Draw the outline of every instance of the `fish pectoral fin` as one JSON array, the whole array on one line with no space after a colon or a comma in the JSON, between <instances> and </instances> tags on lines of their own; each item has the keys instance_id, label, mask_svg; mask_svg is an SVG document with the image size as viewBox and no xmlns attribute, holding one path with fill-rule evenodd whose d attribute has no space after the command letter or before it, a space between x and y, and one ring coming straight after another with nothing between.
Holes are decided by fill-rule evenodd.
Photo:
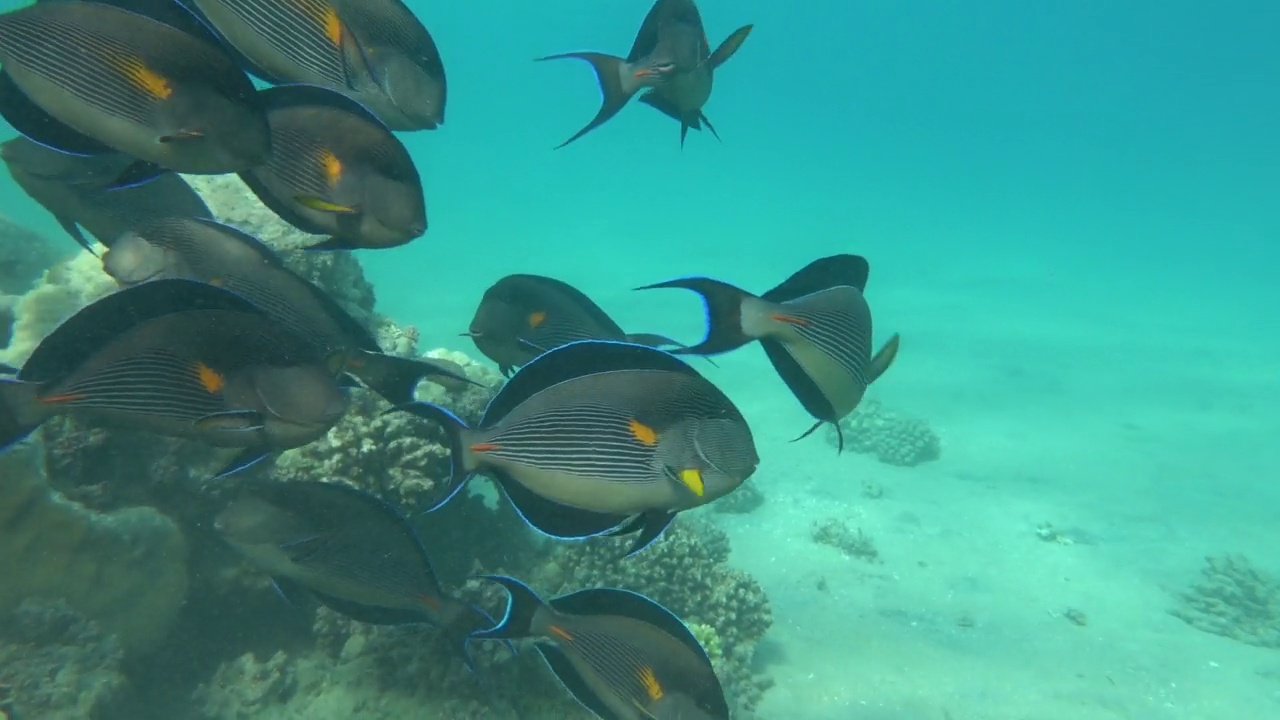
<instances>
[{"instance_id":1,"label":"fish pectoral fin","mask_svg":"<svg viewBox=\"0 0 1280 720\"><path fill-rule=\"evenodd\" d=\"M357 214L361 211L358 206L350 206L332 202L316 196L301 194L295 196L294 200L305 207L320 212L349 215Z\"/></svg>"},{"instance_id":2,"label":"fish pectoral fin","mask_svg":"<svg viewBox=\"0 0 1280 720\"><path fill-rule=\"evenodd\" d=\"M195 130L181 130L174 133L160 136L158 139L160 143L170 143L201 139L205 136L203 132Z\"/></svg>"},{"instance_id":3,"label":"fish pectoral fin","mask_svg":"<svg viewBox=\"0 0 1280 720\"><path fill-rule=\"evenodd\" d=\"M752 30L754 24L749 24L737 29L720 44L709 56L708 62L713 70L722 65L735 54Z\"/></svg>"},{"instance_id":4,"label":"fish pectoral fin","mask_svg":"<svg viewBox=\"0 0 1280 720\"><path fill-rule=\"evenodd\" d=\"M273 588L280 597L287 603L297 608L301 608L309 598L309 593L300 585L288 579L279 577L272 576L270 580Z\"/></svg>"},{"instance_id":5,"label":"fish pectoral fin","mask_svg":"<svg viewBox=\"0 0 1280 720\"><path fill-rule=\"evenodd\" d=\"M869 384L876 381L892 364L896 358L900 344L900 334L894 333L871 359L868 365L867 375Z\"/></svg>"},{"instance_id":6,"label":"fish pectoral fin","mask_svg":"<svg viewBox=\"0 0 1280 720\"><path fill-rule=\"evenodd\" d=\"M240 432L257 431L264 428L264 419L259 412L248 410L232 410L205 415L192 421L194 426L202 431L208 432L225 431Z\"/></svg>"},{"instance_id":7,"label":"fish pectoral fin","mask_svg":"<svg viewBox=\"0 0 1280 720\"><path fill-rule=\"evenodd\" d=\"M93 244L85 237L77 223L69 218L61 217L56 217L58 223L79 245L92 254L96 256L97 254L93 247Z\"/></svg>"},{"instance_id":8,"label":"fish pectoral fin","mask_svg":"<svg viewBox=\"0 0 1280 720\"><path fill-rule=\"evenodd\" d=\"M524 338L518 338L517 343L530 349L540 354L547 352L547 349L540 346Z\"/></svg>"}]
</instances>

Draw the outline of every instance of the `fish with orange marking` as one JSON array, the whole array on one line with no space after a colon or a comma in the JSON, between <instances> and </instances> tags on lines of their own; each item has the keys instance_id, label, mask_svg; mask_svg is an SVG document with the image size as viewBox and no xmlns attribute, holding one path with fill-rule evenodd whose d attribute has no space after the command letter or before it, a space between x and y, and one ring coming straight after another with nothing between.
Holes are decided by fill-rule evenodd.
<instances>
[{"instance_id":1,"label":"fish with orange marking","mask_svg":"<svg viewBox=\"0 0 1280 720\"><path fill-rule=\"evenodd\" d=\"M394 248L421 236L427 229L426 203L418 170L404 145L375 115L355 101L335 91L316 86L290 85L265 89L260 94L271 127L273 151L270 161L239 174L260 200L284 220L307 233L330 236L310 249Z\"/></svg>"},{"instance_id":2,"label":"fish with orange marking","mask_svg":"<svg viewBox=\"0 0 1280 720\"><path fill-rule=\"evenodd\" d=\"M304 593L322 604L357 621L388 625L428 623L437 627L455 641L468 665L471 661L465 645L472 632L493 625L492 617L443 590L418 534L398 510L377 496L341 483L313 481L250 483L215 517L214 528L232 546L270 576L285 597L298 601Z\"/></svg>"},{"instance_id":3,"label":"fish with orange marking","mask_svg":"<svg viewBox=\"0 0 1280 720\"><path fill-rule=\"evenodd\" d=\"M574 698L597 717L606 720L727 720L730 716L726 697L706 651L678 616L644 595L620 589L590 588L543 601L530 587L511 577L486 576L508 590L508 604L502 620L497 626L473 634L474 639L531 639L548 666Z\"/></svg>"},{"instance_id":4,"label":"fish with orange marking","mask_svg":"<svg viewBox=\"0 0 1280 720\"><path fill-rule=\"evenodd\" d=\"M626 58L595 52L572 52L542 57L537 60L575 58L589 62L597 76L602 97L602 104L595 117L574 135L556 147L564 147L598 127L618 113L637 92L646 90L639 100L681 123L680 142L683 146L689 129L700 130L705 125L718 139L718 135L702 110L712 91L713 72L734 55L751 31L752 25L741 26L713 51L709 47L698 8L693 0L657 0L647 14Z\"/></svg>"},{"instance_id":5,"label":"fish with orange marking","mask_svg":"<svg viewBox=\"0 0 1280 720\"><path fill-rule=\"evenodd\" d=\"M343 370L393 404L412 402L419 382L426 379L452 390L474 384L459 366L444 360L398 356L384 352L375 335L323 290L289 269L272 249L241 230L209 219L171 216L138 223L113 241L102 259L103 269L124 287L159 278L191 278L218 285L244 296L295 334L311 341L320 352L344 351L347 361Z\"/></svg>"},{"instance_id":6,"label":"fish with orange marking","mask_svg":"<svg viewBox=\"0 0 1280 720\"><path fill-rule=\"evenodd\" d=\"M546 351L577 340L611 340L631 342L655 347L680 346L677 342L661 335L645 333L627 333L589 297L568 283L549 277L530 274L512 274L501 278L485 291L466 334L485 356L499 365L500 372L509 377L515 368L525 364Z\"/></svg>"},{"instance_id":7,"label":"fish with orange marking","mask_svg":"<svg viewBox=\"0 0 1280 720\"><path fill-rule=\"evenodd\" d=\"M796 439L805 438L825 422L835 426L841 451L844 443L839 422L857 407L870 384L878 380L898 356L899 336L895 333L872 355L872 316L864 294L869 271L868 261L860 256L844 254L819 259L802 268L776 287L758 296L719 280L703 277L680 278L636 289L683 288L699 293L705 303L708 328L703 342L671 351L675 354L718 355L758 340L778 373L816 423Z\"/></svg>"},{"instance_id":8,"label":"fish with orange marking","mask_svg":"<svg viewBox=\"0 0 1280 720\"><path fill-rule=\"evenodd\" d=\"M180 3L161 0L67 0L59 2L41 2L0 15L0 60L4 71L0 81L0 112L17 129L41 144L70 154L98 154L113 150L160 168L184 173L215 174L238 172L263 162L271 153L269 129L251 81L217 37Z\"/></svg>"},{"instance_id":9,"label":"fish with orange marking","mask_svg":"<svg viewBox=\"0 0 1280 720\"><path fill-rule=\"evenodd\" d=\"M220 475L240 470L273 452L302 445L323 435L346 411L346 396L335 380L335 358L321 355L314 347L275 322L248 300L225 289L188 279L162 279L138 285L104 297L74 314L40 343L14 378L0 379L0 449L19 441L50 417L66 414L94 426L129 428L241 450Z\"/></svg>"},{"instance_id":10,"label":"fish with orange marking","mask_svg":"<svg viewBox=\"0 0 1280 720\"><path fill-rule=\"evenodd\" d=\"M442 505L476 472L495 478L520 515L535 529L555 538L580 538L599 534L636 535L629 554L637 553L660 535L678 512L710 503L732 492L756 470L758 458L751 431L739 410L725 394L686 363L661 350L630 343L588 340L567 344L543 354L517 371L491 401L473 428L442 407L421 401L397 408L443 425L451 448L450 490Z\"/></svg>"}]
</instances>

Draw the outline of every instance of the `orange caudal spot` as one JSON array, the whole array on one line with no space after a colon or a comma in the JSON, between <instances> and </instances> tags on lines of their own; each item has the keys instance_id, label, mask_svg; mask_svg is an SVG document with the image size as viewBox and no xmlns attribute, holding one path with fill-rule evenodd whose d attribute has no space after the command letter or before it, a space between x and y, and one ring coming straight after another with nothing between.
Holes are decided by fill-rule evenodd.
<instances>
[{"instance_id":1,"label":"orange caudal spot","mask_svg":"<svg viewBox=\"0 0 1280 720\"><path fill-rule=\"evenodd\" d=\"M430 609L434 611L439 611L441 608L441 603L438 597L431 595L424 594L419 596L419 600Z\"/></svg>"},{"instance_id":2,"label":"orange caudal spot","mask_svg":"<svg viewBox=\"0 0 1280 720\"><path fill-rule=\"evenodd\" d=\"M573 635L563 628L556 625L552 625L548 627L548 631L555 636L567 642L572 642L574 638Z\"/></svg>"},{"instance_id":3,"label":"orange caudal spot","mask_svg":"<svg viewBox=\"0 0 1280 720\"><path fill-rule=\"evenodd\" d=\"M136 87L157 100L163 100L169 98L173 92L173 88L168 78L161 74L151 69L138 57L131 55L120 55L112 59L112 62L131 83Z\"/></svg>"},{"instance_id":4,"label":"orange caudal spot","mask_svg":"<svg viewBox=\"0 0 1280 720\"><path fill-rule=\"evenodd\" d=\"M321 155L322 170L323 170L327 184L331 187L336 186L342 176L343 168L342 161L338 158L329 150L324 150Z\"/></svg>"},{"instance_id":5,"label":"orange caudal spot","mask_svg":"<svg viewBox=\"0 0 1280 720\"><path fill-rule=\"evenodd\" d=\"M793 325L802 326L806 326L810 324L808 320L795 316L778 313L774 313L769 316L774 320Z\"/></svg>"},{"instance_id":6,"label":"orange caudal spot","mask_svg":"<svg viewBox=\"0 0 1280 720\"><path fill-rule=\"evenodd\" d=\"M82 393L65 393L41 397L37 398L40 402L48 404L57 404L74 402L82 399L87 396Z\"/></svg>"},{"instance_id":7,"label":"orange caudal spot","mask_svg":"<svg viewBox=\"0 0 1280 720\"><path fill-rule=\"evenodd\" d=\"M199 382L206 392L213 394L218 392L225 386L225 379L222 374L210 367L202 363L196 363L195 368L196 375Z\"/></svg>"},{"instance_id":8,"label":"orange caudal spot","mask_svg":"<svg viewBox=\"0 0 1280 720\"><path fill-rule=\"evenodd\" d=\"M472 452L488 452L500 449L500 445L493 443L484 442L486 443L479 443L473 444L470 448Z\"/></svg>"},{"instance_id":9,"label":"orange caudal spot","mask_svg":"<svg viewBox=\"0 0 1280 720\"><path fill-rule=\"evenodd\" d=\"M665 694L665 692L655 675L651 667L645 666L640 669L638 676L640 682L651 701L655 702L661 699Z\"/></svg>"},{"instance_id":10,"label":"orange caudal spot","mask_svg":"<svg viewBox=\"0 0 1280 720\"><path fill-rule=\"evenodd\" d=\"M635 439L647 446L653 446L657 441L658 437L656 431L651 427L634 419L628 421L630 431Z\"/></svg>"},{"instance_id":11,"label":"orange caudal spot","mask_svg":"<svg viewBox=\"0 0 1280 720\"><path fill-rule=\"evenodd\" d=\"M546 319L547 315L545 311L537 311L530 314L528 318L528 323L531 328L538 328Z\"/></svg>"}]
</instances>

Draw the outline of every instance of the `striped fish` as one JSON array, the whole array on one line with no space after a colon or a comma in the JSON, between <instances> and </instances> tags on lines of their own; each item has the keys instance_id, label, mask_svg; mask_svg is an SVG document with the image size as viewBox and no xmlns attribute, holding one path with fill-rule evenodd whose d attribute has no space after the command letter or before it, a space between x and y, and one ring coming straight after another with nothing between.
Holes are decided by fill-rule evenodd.
<instances>
[{"instance_id":1,"label":"striped fish","mask_svg":"<svg viewBox=\"0 0 1280 720\"><path fill-rule=\"evenodd\" d=\"M358 40L364 70L354 77L370 81L365 85L354 85L352 97L367 106L393 130L404 131L435 129L444 123L447 92L445 72L440 53L432 37L413 11L400 0L335 0L342 17Z\"/></svg>"},{"instance_id":2,"label":"striped fish","mask_svg":"<svg viewBox=\"0 0 1280 720\"><path fill-rule=\"evenodd\" d=\"M227 52L208 35L195 35L184 30L201 27L188 13L183 29L170 22L176 7L171 4L163 16L152 17L104 3L66 0L40 3L0 15L0 61L13 86L54 119L102 145L163 168L186 173L218 174L239 171L260 163L270 155L270 137L265 117L258 105L252 83ZM149 9L153 3L139 2L139 9Z\"/></svg>"},{"instance_id":3,"label":"striped fish","mask_svg":"<svg viewBox=\"0 0 1280 720\"><path fill-rule=\"evenodd\" d=\"M546 351L576 341L593 339L623 341L658 347L680 345L674 341L659 335L647 334L628 334L602 309L585 294L568 284L549 277L527 274L512 274L499 280L485 292L467 333L479 350L498 365L503 374L509 377L516 367L525 364Z\"/></svg>"},{"instance_id":4,"label":"striped fish","mask_svg":"<svg viewBox=\"0 0 1280 720\"><path fill-rule=\"evenodd\" d=\"M318 356L306 342L293 336L242 297L212 285L177 279L153 281L107 296L76 313L41 342L14 380L0 380L0 448L16 442L53 415L72 414L100 425L139 429L166 436L191 438L215 446L244 449L228 470L238 470L274 451L300 446L324 434L345 412L346 400L334 377L337 359Z\"/></svg>"},{"instance_id":5,"label":"striped fish","mask_svg":"<svg viewBox=\"0 0 1280 720\"><path fill-rule=\"evenodd\" d=\"M253 237L233 227L210 220L172 216L137 224L103 255L103 269L125 287L157 278L183 277L213 283L245 297L300 338L309 339L323 354L342 350L347 356L346 370L393 404L412 403L417 385L423 378L445 383L472 383L465 375L437 361L398 357L384 354L373 334L322 290L287 268L274 251Z\"/></svg>"},{"instance_id":6,"label":"striped fish","mask_svg":"<svg viewBox=\"0 0 1280 720\"><path fill-rule=\"evenodd\" d=\"M211 218L211 212L200 197L179 174L165 173L144 183L126 187L116 187L123 172L135 162L130 157L114 153L86 157L59 153L20 136L0 145L0 154L16 184L53 215L64 230L85 249L93 253L93 247L84 232L108 247L129 228L148 219L174 215Z\"/></svg>"},{"instance_id":7,"label":"striped fish","mask_svg":"<svg viewBox=\"0 0 1280 720\"><path fill-rule=\"evenodd\" d=\"M288 597L294 587L307 592L324 605L358 621L379 624L427 623L441 627L456 642L469 663L464 647L471 633L493 622L484 612L444 592L417 533L394 507L371 494L340 483L305 481L256 483L250 486L217 515L214 527L225 540L270 575Z\"/></svg>"},{"instance_id":8,"label":"striped fish","mask_svg":"<svg viewBox=\"0 0 1280 720\"><path fill-rule=\"evenodd\" d=\"M797 439L806 437L825 422L837 428L840 451L844 445L838 422L856 409L869 385L884 373L898 354L899 336L895 334L872 356L872 317L863 294L870 268L865 258L853 255L836 255L814 261L774 288L758 297L724 282L703 277L681 278L636 289L684 287L700 294L706 306L709 325L705 339L697 345L672 351L676 354L714 355L730 351L758 339L776 370L808 412L818 421Z\"/></svg>"},{"instance_id":9,"label":"striped fish","mask_svg":"<svg viewBox=\"0 0 1280 720\"><path fill-rule=\"evenodd\" d=\"M750 429L737 407L717 388L682 361L648 346L606 341L580 341L549 351L520 369L490 402L476 428L470 428L446 409L422 402L400 408L441 423L449 434L452 456L451 497L472 473L481 471L497 479L517 510L531 526L555 538L579 538L611 532L640 532L630 552L637 552L658 537L679 511L707 504L735 489L755 471L758 459Z\"/></svg>"},{"instance_id":10,"label":"striped fish","mask_svg":"<svg viewBox=\"0 0 1280 720\"><path fill-rule=\"evenodd\" d=\"M293 85L269 88L260 92L271 129L273 152L270 161L239 175L265 205L303 232L332 236L310 249L386 248L401 245L421 236L428 226L421 178L406 148L376 117L358 103L334 91L317 86Z\"/></svg>"},{"instance_id":11,"label":"striped fish","mask_svg":"<svg viewBox=\"0 0 1280 720\"><path fill-rule=\"evenodd\" d=\"M510 598L503 619L495 628L473 634L473 638L535 638L537 650L569 692L595 716L608 720L727 720L730 716L725 694L705 650L679 618L649 598L624 590L605 588L587 589L544 601L522 582L509 577L487 576L507 589Z\"/></svg>"}]
</instances>

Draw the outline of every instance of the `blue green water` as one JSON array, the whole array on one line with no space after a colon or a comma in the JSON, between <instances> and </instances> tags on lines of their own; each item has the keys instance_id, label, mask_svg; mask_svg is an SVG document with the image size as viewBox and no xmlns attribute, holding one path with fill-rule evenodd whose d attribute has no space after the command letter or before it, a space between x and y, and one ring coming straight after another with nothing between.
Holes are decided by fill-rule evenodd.
<instances>
[{"instance_id":1,"label":"blue green water","mask_svg":"<svg viewBox=\"0 0 1280 720\"><path fill-rule=\"evenodd\" d=\"M761 708L766 717L802 720L858 718L1266 718L1280 714L1280 654L1193 629L1166 613L1209 555L1240 551L1274 574L1278 523L1280 300L1273 279L1280 260L1280 52L1280 5L1267 2L808 2L801 4L704 0L699 3L712 46L744 22L756 27L737 55L719 71L706 112L724 141L693 131L682 150L674 122L637 103L568 148L551 150L596 113L599 92L586 64L531 61L537 56L579 49L625 54L648 2L411 2L440 45L449 76L449 110L443 129L404 137L425 177L430 230L407 248L359 253L383 313L421 328L423 346L474 350L460 338L486 285L510 272L541 272L573 283L603 304L625 327L697 340L703 319L697 301L678 291L631 292L629 288L679 275L706 274L761 292L815 257L849 251L868 257L877 340L900 331L904 349L872 396L932 424L944 440L943 460L915 470L885 469L866 459L840 457L822 440L788 444L808 421L756 349L741 350L706 372L747 410L761 443L760 484L770 501L760 513L727 520L738 564L762 578L778 618L763 656L778 681ZM808 541L810 522L855 514L879 542L887 564L873 576ZM4 212L55 236L61 231L3 176ZM1064 549L1037 542L1034 529L1043 522L1084 528L1095 541ZM880 504L859 495L866 478L888 488ZM1070 607L1089 613L1083 628L1061 619ZM956 616L974 615L974 632L954 631ZM812 592L819 576L831 592Z\"/></svg>"}]
</instances>

